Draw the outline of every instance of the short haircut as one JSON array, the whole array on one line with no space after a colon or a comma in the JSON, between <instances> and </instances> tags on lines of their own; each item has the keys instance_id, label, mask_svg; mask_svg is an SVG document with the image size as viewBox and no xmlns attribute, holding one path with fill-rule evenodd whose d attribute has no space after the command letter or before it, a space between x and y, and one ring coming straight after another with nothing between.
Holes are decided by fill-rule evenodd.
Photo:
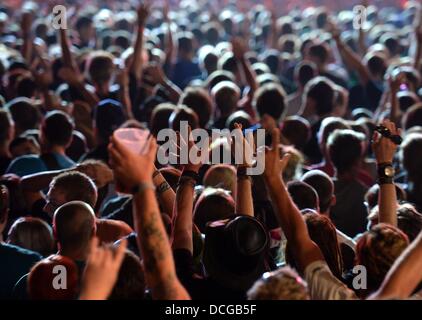
<instances>
[{"instance_id":1,"label":"short haircut","mask_svg":"<svg viewBox=\"0 0 422 320\"><path fill-rule=\"evenodd\" d=\"M215 103L216 107L222 115L228 115L235 111L240 98L240 90L238 86L234 82L228 81L222 81L215 85L212 89L211 93Z\"/></svg>"},{"instance_id":2,"label":"short haircut","mask_svg":"<svg viewBox=\"0 0 422 320\"><path fill-rule=\"evenodd\" d=\"M206 188L202 193L199 198L195 206L194 211L194 222L201 232L201 233L205 233L205 230L207 223L219 220L226 219L232 216L235 212L235 204L233 199L228 193L228 192L222 189L210 188Z\"/></svg>"},{"instance_id":3,"label":"short haircut","mask_svg":"<svg viewBox=\"0 0 422 320\"><path fill-rule=\"evenodd\" d=\"M179 101L180 104L185 105L195 111L198 116L199 120L199 124L201 128L205 128L210 120L212 111L212 102L208 92L201 88L197 88L189 87L185 89L185 90Z\"/></svg>"},{"instance_id":4,"label":"short haircut","mask_svg":"<svg viewBox=\"0 0 422 320\"><path fill-rule=\"evenodd\" d=\"M8 110L2 109L0 109L0 146L4 145L4 144L8 139L13 137L9 137L10 130L13 125L13 121L11 116Z\"/></svg>"},{"instance_id":5,"label":"short haircut","mask_svg":"<svg viewBox=\"0 0 422 320\"><path fill-rule=\"evenodd\" d=\"M108 300L139 300L144 299L145 295L145 289L146 285L145 280L142 264L140 260L132 251L126 250L124 259L120 268L117 280L109 297L108 296Z\"/></svg>"},{"instance_id":6,"label":"short haircut","mask_svg":"<svg viewBox=\"0 0 422 320\"><path fill-rule=\"evenodd\" d=\"M207 86L211 91L214 86L223 81L229 81L234 82L235 80L234 76L231 72L223 70L217 70L210 74L207 79Z\"/></svg>"},{"instance_id":7,"label":"short haircut","mask_svg":"<svg viewBox=\"0 0 422 320\"><path fill-rule=\"evenodd\" d=\"M281 132L282 136L286 138L293 146L300 150L303 150L311 137L311 128L310 123L306 119L299 116L289 116L283 121L282 126Z\"/></svg>"},{"instance_id":8,"label":"short haircut","mask_svg":"<svg viewBox=\"0 0 422 320\"><path fill-rule=\"evenodd\" d=\"M41 118L41 115L37 107L33 105L33 103L30 99L22 97L13 99L6 104L5 108L8 109L15 123L18 133L24 132L24 131L32 129L37 129Z\"/></svg>"},{"instance_id":9,"label":"short haircut","mask_svg":"<svg viewBox=\"0 0 422 320\"><path fill-rule=\"evenodd\" d=\"M351 128L347 122L343 119L338 117L327 117L322 120L317 136L319 144L326 144L329 136L336 130L339 129L349 129Z\"/></svg>"},{"instance_id":10,"label":"short haircut","mask_svg":"<svg viewBox=\"0 0 422 320\"><path fill-rule=\"evenodd\" d=\"M349 129L345 129L343 130L336 130L329 136L328 141L328 148L330 160L331 160L338 173L343 173L349 170L357 164L361 158L363 154L363 147L362 143L366 137L362 134Z\"/></svg>"},{"instance_id":11,"label":"short haircut","mask_svg":"<svg viewBox=\"0 0 422 320\"><path fill-rule=\"evenodd\" d=\"M115 68L114 64L113 57L110 53L103 51L98 51L92 53L89 59L88 64L88 72L91 79L93 83L104 84L111 80L113 72L114 72Z\"/></svg>"},{"instance_id":12,"label":"short haircut","mask_svg":"<svg viewBox=\"0 0 422 320\"><path fill-rule=\"evenodd\" d=\"M296 181L291 181L287 184L287 188L290 195L293 201L300 210L305 209L311 209L318 210L319 204L318 195L316 191L308 184L304 182L295 180Z\"/></svg>"},{"instance_id":13,"label":"short haircut","mask_svg":"<svg viewBox=\"0 0 422 320\"><path fill-rule=\"evenodd\" d=\"M91 26L93 22L92 18L86 15L82 15L77 19L76 24L75 26L77 30Z\"/></svg>"},{"instance_id":14,"label":"short haircut","mask_svg":"<svg viewBox=\"0 0 422 320\"><path fill-rule=\"evenodd\" d=\"M169 123L169 119L172 113L176 108L177 107L173 104L169 103L162 103L155 107L151 114L150 122L149 122L151 133L156 137L161 129L169 128L168 127Z\"/></svg>"},{"instance_id":15,"label":"short haircut","mask_svg":"<svg viewBox=\"0 0 422 320\"><path fill-rule=\"evenodd\" d=\"M280 120L286 108L286 94L282 86L278 84L273 83L269 83L259 88L255 94L253 103L260 117L264 116L266 113L272 117L276 120Z\"/></svg>"},{"instance_id":16,"label":"short haircut","mask_svg":"<svg viewBox=\"0 0 422 320\"><path fill-rule=\"evenodd\" d=\"M309 300L310 298L306 283L297 273L297 272L289 267L282 267L273 272L265 273L262 278L256 281L252 287L247 293L248 300Z\"/></svg>"},{"instance_id":17,"label":"short haircut","mask_svg":"<svg viewBox=\"0 0 422 320\"><path fill-rule=\"evenodd\" d=\"M42 129L44 135L50 145L59 146L66 146L70 144L72 137L74 126L73 120L65 113L61 111L50 111L45 117L43 122Z\"/></svg>"},{"instance_id":18,"label":"short haircut","mask_svg":"<svg viewBox=\"0 0 422 320\"><path fill-rule=\"evenodd\" d=\"M418 126L422 126L422 105L418 104L413 106L407 110L403 117L403 127L405 130L409 130L410 128Z\"/></svg>"},{"instance_id":19,"label":"short haircut","mask_svg":"<svg viewBox=\"0 0 422 320\"><path fill-rule=\"evenodd\" d=\"M313 63L307 62L301 62L295 67L294 74L295 72L295 77L301 86L305 87L307 83L315 77L316 77L317 73L316 67Z\"/></svg>"},{"instance_id":20,"label":"short haircut","mask_svg":"<svg viewBox=\"0 0 422 320\"><path fill-rule=\"evenodd\" d=\"M335 96L334 84L328 79L324 77L316 77L308 82L305 88L306 97L312 99L315 103L315 111L318 116L323 116L329 114L334 110Z\"/></svg>"},{"instance_id":21,"label":"short haircut","mask_svg":"<svg viewBox=\"0 0 422 320\"><path fill-rule=\"evenodd\" d=\"M321 63L325 63L328 61L329 53L327 49L326 45L322 44L313 44L309 46L308 50L308 54L311 56L316 57L319 61Z\"/></svg>"},{"instance_id":22,"label":"short haircut","mask_svg":"<svg viewBox=\"0 0 422 320\"><path fill-rule=\"evenodd\" d=\"M375 184L369 188L365 195L365 200L368 206L368 209L371 210L374 208L378 205L379 193L380 189L378 184ZM395 183L396 196L399 203L405 200L406 198L406 194L405 192L400 185L396 184Z\"/></svg>"},{"instance_id":23,"label":"short haircut","mask_svg":"<svg viewBox=\"0 0 422 320\"><path fill-rule=\"evenodd\" d=\"M82 173L75 171L68 171L60 174L53 179L50 185L50 189L54 188L58 189L65 194L66 201L82 201L88 204L94 209L97 199L97 190L94 182L86 175Z\"/></svg>"},{"instance_id":24,"label":"short haircut","mask_svg":"<svg viewBox=\"0 0 422 320\"><path fill-rule=\"evenodd\" d=\"M198 116L194 110L185 106L181 105L174 110L170 116L169 121L169 127L176 131L181 131L180 126L182 121L186 121L190 126L192 130L193 130L199 127L199 121Z\"/></svg>"},{"instance_id":25,"label":"short haircut","mask_svg":"<svg viewBox=\"0 0 422 320\"><path fill-rule=\"evenodd\" d=\"M330 207L331 203L334 193L334 186L333 182L329 176L325 172L318 170L311 170L303 175L301 180L314 188L318 195L320 212L323 213L327 211Z\"/></svg>"},{"instance_id":26,"label":"short haircut","mask_svg":"<svg viewBox=\"0 0 422 320\"><path fill-rule=\"evenodd\" d=\"M188 53L192 53L194 49L193 46L193 37L192 33L188 32L182 32L184 33L180 33L177 39L178 41L178 50L181 52Z\"/></svg>"},{"instance_id":27,"label":"short haircut","mask_svg":"<svg viewBox=\"0 0 422 320\"><path fill-rule=\"evenodd\" d=\"M401 150L400 154L402 163L405 170L407 171L410 181L420 180L418 179L422 178L422 133L411 133L406 136L401 146Z\"/></svg>"},{"instance_id":28,"label":"short haircut","mask_svg":"<svg viewBox=\"0 0 422 320\"><path fill-rule=\"evenodd\" d=\"M71 201L61 206L55 211L53 219L53 224L57 241L64 250L86 250L90 243L91 239L95 234L96 225L94 212L91 206L81 201Z\"/></svg>"},{"instance_id":29,"label":"short haircut","mask_svg":"<svg viewBox=\"0 0 422 320\"><path fill-rule=\"evenodd\" d=\"M108 143L110 137L116 129L117 129L125 122L126 118L123 110L123 106L118 101L111 99L106 99L99 102L94 111L95 126L100 137L104 142Z\"/></svg>"},{"instance_id":30,"label":"short haircut","mask_svg":"<svg viewBox=\"0 0 422 320\"><path fill-rule=\"evenodd\" d=\"M418 236L422 229L422 214L418 212L414 206L408 203L403 203L405 204L401 204L397 210L397 214L398 228L404 232L408 236L410 243Z\"/></svg>"}]
</instances>

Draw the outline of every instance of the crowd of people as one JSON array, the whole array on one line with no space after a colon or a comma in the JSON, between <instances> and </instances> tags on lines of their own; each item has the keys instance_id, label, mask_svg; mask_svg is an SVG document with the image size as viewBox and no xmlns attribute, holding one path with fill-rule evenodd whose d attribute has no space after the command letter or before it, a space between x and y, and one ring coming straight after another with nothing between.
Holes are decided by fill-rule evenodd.
<instances>
[{"instance_id":1,"label":"crowd of people","mask_svg":"<svg viewBox=\"0 0 422 320\"><path fill-rule=\"evenodd\" d=\"M358 20L351 8L335 11L319 2L305 9L279 14L266 2L247 7L235 2L191 0L153 3L133 1L69 0L59 13L49 1L27 2L18 8L0 3L0 299L49 299L264 300L420 299L422 276L422 7L418 1L401 2L399 7L387 6L387 1L362 1L366 12ZM253 163L246 158L236 161L174 163L164 166L157 161L158 135L163 128L181 132L183 124L212 133L215 128L255 133L265 129L265 146L260 146L243 137L242 145L266 160L263 175L247 175ZM134 153L113 134L120 127L144 130L149 133L144 153ZM229 137L213 141L205 152L230 149L232 142ZM194 140L180 137L173 142L179 150L198 151Z\"/></svg>"}]
</instances>

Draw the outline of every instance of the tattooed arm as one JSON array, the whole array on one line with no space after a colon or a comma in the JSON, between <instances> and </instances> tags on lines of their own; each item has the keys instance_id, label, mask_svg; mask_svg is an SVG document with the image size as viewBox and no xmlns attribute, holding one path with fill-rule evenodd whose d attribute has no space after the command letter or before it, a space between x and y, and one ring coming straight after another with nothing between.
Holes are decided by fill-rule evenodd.
<instances>
[{"instance_id":1,"label":"tattooed arm","mask_svg":"<svg viewBox=\"0 0 422 320\"><path fill-rule=\"evenodd\" d=\"M151 291L153 299L162 300L162 299L175 300L190 299L189 295L178 279L176 275L175 267L170 245L161 217L157 201L155 195L155 187L153 183L154 161L157 148L156 141L150 137L148 150L146 154L140 155L133 153L113 137L109 147L110 161L114 171L117 184L119 191L133 194L133 206L134 224L135 230L139 236L137 240L138 245L142 252L146 281Z\"/></svg>"},{"instance_id":2,"label":"tattooed arm","mask_svg":"<svg viewBox=\"0 0 422 320\"><path fill-rule=\"evenodd\" d=\"M156 194L159 200L161 205L164 212L172 218L173 216L173 207L175 200L176 196L174 191L159 170L156 169L153 175L153 182L156 188Z\"/></svg>"}]
</instances>

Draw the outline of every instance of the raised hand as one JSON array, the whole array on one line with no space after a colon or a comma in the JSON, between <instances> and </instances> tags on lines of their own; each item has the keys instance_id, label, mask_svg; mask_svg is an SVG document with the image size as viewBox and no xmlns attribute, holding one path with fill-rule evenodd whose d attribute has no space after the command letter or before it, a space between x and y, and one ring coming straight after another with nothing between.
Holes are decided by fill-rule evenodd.
<instances>
[{"instance_id":1,"label":"raised hand","mask_svg":"<svg viewBox=\"0 0 422 320\"><path fill-rule=\"evenodd\" d=\"M246 53L248 49L247 50L247 45L245 41L239 37L234 37L231 42L232 46L232 49L234 57L238 60L240 60L244 59Z\"/></svg>"},{"instance_id":2,"label":"raised hand","mask_svg":"<svg viewBox=\"0 0 422 320\"><path fill-rule=\"evenodd\" d=\"M118 277L119 270L123 261L127 244L126 240L121 241L118 248L99 246L99 239L95 237L91 240L90 251L82 280L82 288L80 296L80 300L103 300L107 299L113 289Z\"/></svg>"},{"instance_id":3,"label":"raised hand","mask_svg":"<svg viewBox=\"0 0 422 320\"><path fill-rule=\"evenodd\" d=\"M235 138L236 139L232 139L232 146L231 150L234 157L237 161L236 154L242 154L241 163L235 163L239 167L253 167L253 156L255 152L255 145L253 135L251 131L246 138L243 134L242 129L242 125L238 123L234 123L235 130ZM237 139L241 139L241 144L240 144L234 140Z\"/></svg>"},{"instance_id":4,"label":"raised hand","mask_svg":"<svg viewBox=\"0 0 422 320\"><path fill-rule=\"evenodd\" d=\"M58 76L59 74L59 77L70 85L72 86L76 86L82 83L83 83L83 76L77 69L69 67L62 67L59 71Z\"/></svg>"},{"instance_id":5,"label":"raised hand","mask_svg":"<svg viewBox=\"0 0 422 320\"><path fill-rule=\"evenodd\" d=\"M276 128L272 130L272 148L265 147L265 150L260 149L258 152L265 152L265 165L264 176L268 182L275 179L280 179L282 173L288 162L290 158L290 154L286 153L282 158L280 152L280 129Z\"/></svg>"},{"instance_id":6,"label":"raised hand","mask_svg":"<svg viewBox=\"0 0 422 320\"><path fill-rule=\"evenodd\" d=\"M150 83L155 84L153 85L162 84L161 85L166 83L167 79L163 70L161 66L160 66L156 63L151 63L145 68L144 73L144 79L148 81Z\"/></svg>"},{"instance_id":7,"label":"raised hand","mask_svg":"<svg viewBox=\"0 0 422 320\"><path fill-rule=\"evenodd\" d=\"M384 137L379 133L375 131L373 135L373 140L372 147L376 160L378 164L385 163L392 163L398 146L391 139ZM401 130L396 128L396 125L392 122L386 119L382 124L388 129L389 129L392 135L401 135Z\"/></svg>"},{"instance_id":8,"label":"raised hand","mask_svg":"<svg viewBox=\"0 0 422 320\"><path fill-rule=\"evenodd\" d=\"M20 25L22 33L25 36L29 35L31 30L33 19L32 13L28 11L22 13L21 21Z\"/></svg>"},{"instance_id":9,"label":"raised hand","mask_svg":"<svg viewBox=\"0 0 422 320\"><path fill-rule=\"evenodd\" d=\"M185 170L193 171L198 172L201 167L205 162L204 158L207 154L208 150L200 149L197 146L194 142L191 131L191 128L188 124L188 141L185 140L183 136L179 133L177 133L177 145L179 152L187 150L188 154L188 163L184 167ZM192 161L192 155L196 155L198 160L199 161Z\"/></svg>"},{"instance_id":10,"label":"raised hand","mask_svg":"<svg viewBox=\"0 0 422 320\"><path fill-rule=\"evenodd\" d=\"M147 1L146 3L141 3L137 10L138 22L138 26L140 27L144 27L150 13L150 5Z\"/></svg>"}]
</instances>

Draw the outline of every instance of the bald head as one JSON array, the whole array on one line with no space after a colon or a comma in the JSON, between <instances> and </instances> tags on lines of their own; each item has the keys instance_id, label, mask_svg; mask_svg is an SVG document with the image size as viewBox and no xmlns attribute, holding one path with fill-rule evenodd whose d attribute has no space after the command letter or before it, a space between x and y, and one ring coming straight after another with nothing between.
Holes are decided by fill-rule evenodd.
<instances>
[{"instance_id":1,"label":"bald head","mask_svg":"<svg viewBox=\"0 0 422 320\"><path fill-rule=\"evenodd\" d=\"M94 211L89 205L81 201L72 201L63 205L56 210L54 214L53 223L56 238L60 246L61 251L80 253L88 251L90 240L95 234L96 228Z\"/></svg>"},{"instance_id":2,"label":"bald head","mask_svg":"<svg viewBox=\"0 0 422 320\"><path fill-rule=\"evenodd\" d=\"M7 218L9 209L9 193L7 187L1 184L0 185L0 240L2 239L1 234L7 222Z\"/></svg>"}]
</instances>

